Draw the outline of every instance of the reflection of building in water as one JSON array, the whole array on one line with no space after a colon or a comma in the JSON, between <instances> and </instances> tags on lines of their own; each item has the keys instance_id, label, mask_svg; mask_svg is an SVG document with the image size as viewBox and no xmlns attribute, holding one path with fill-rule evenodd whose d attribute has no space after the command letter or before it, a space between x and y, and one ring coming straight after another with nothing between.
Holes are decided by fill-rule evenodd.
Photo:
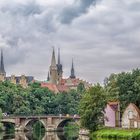
<instances>
[{"instance_id":1,"label":"reflection of building in water","mask_svg":"<svg viewBox=\"0 0 140 140\"><path fill-rule=\"evenodd\" d=\"M15 132L15 139L13 140L28 140L24 132Z\"/></svg>"},{"instance_id":2,"label":"reflection of building in water","mask_svg":"<svg viewBox=\"0 0 140 140\"><path fill-rule=\"evenodd\" d=\"M17 132L15 134L15 139L12 140L29 140L33 139L33 133L29 132L31 133ZM56 132L47 132L43 135L45 136L42 136L42 140L60 140L58 137ZM38 137L37 139L39 139Z\"/></svg>"},{"instance_id":3,"label":"reflection of building in water","mask_svg":"<svg viewBox=\"0 0 140 140\"><path fill-rule=\"evenodd\" d=\"M58 137L56 132L46 132L45 135L42 140L60 140Z\"/></svg>"},{"instance_id":4,"label":"reflection of building in water","mask_svg":"<svg viewBox=\"0 0 140 140\"><path fill-rule=\"evenodd\" d=\"M83 135L79 135L79 136L78 140L89 140L89 136Z\"/></svg>"},{"instance_id":5,"label":"reflection of building in water","mask_svg":"<svg viewBox=\"0 0 140 140\"><path fill-rule=\"evenodd\" d=\"M64 136L64 132L46 132L45 134L41 136L42 138L42 140L66 140L68 139ZM34 139L33 134L32 132L26 132L28 133L20 132L15 132L15 138L12 136L11 135L10 140L33 140ZM79 139L78 137L77 140L89 140L89 137L84 135L79 135ZM4 134L3 132L2 137L0 137L0 139L4 139L5 132ZM37 137L36 137L36 139L41 139Z\"/></svg>"}]
</instances>

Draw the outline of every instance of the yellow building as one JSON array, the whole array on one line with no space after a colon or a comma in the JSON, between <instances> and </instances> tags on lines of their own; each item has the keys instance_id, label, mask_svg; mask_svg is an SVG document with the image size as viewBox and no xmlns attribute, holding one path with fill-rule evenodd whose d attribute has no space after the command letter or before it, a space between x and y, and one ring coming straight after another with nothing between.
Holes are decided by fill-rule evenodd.
<instances>
[{"instance_id":1,"label":"yellow building","mask_svg":"<svg viewBox=\"0 0 140 140\"><path fill-rule=\"evenodd\" d=\"M1 49L1 53L0 68L0 81L11 81L11 83L18 84L19 84L23 87L26 88L27 87L29 83L34 81L34 77L32 76L27 76L23 75L19 76L12 75L7 77L6 74L4 66L3 52Z\"/></svg>"}]
</instances>

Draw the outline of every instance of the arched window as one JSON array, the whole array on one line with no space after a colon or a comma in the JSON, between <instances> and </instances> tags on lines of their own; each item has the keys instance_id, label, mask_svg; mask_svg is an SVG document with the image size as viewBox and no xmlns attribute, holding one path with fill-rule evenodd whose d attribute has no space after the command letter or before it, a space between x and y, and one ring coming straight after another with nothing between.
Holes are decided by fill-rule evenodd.
<instances>
[{"instance_id":1,"label":"arched window","mask_svg":"<svg viewBox=\"0 0 140 140\"><path fill-rule=\"evenodd\" d=\"M131 119L133 118L133 111L129 111L128 114L128 118Z\"/></svg>"}]
</instances>

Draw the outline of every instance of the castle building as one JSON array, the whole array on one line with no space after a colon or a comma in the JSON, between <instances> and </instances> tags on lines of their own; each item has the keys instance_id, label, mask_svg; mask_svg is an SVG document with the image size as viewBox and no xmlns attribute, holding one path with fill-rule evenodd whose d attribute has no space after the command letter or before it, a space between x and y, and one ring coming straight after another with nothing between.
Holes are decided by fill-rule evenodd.
<instances>
[{"instance_id":1,"label":"castle building","mask_svg":"<svg viewBox=\"0 0 140 140\"><path fill-rule=\"evenodd\" d=\"M49 72L48 73L47 81L46 82L42 82L41 85L43 87L47 87L51 90L55 92L55 93L62 92L66 91L66 92L72 89L77 90L77 88L80 83L84 83L83 84L86 89L90 88L92 85L85 81L78 78L76 78L75 72L73 59L72 58L72 62L70 74L69 78L64 78L63 75L63 67L61 63L60 56L60 49L58 49L58 60L56 65L55 51L53 47L53 49L51 63Z\"/></svg>"},{"instance_id":2,"label":"castle building","mask_svg":"<svg viewBox=\"0 0 140 140\"><path fill-rule=\"evenodd\" d=\"M12 75L10 76L6 76L6 72L4 66L4 64L3 51L1 48L1 54L0 58L1 56L0 65L0 81L3 81L1 82L6 81L10 81L10 82L15 84L19 84L23 87L26 88L27 87L29 83L34 81L34 77L32 76L27 76L23 75L19 76Z\"/></svg>"}]
</instances>

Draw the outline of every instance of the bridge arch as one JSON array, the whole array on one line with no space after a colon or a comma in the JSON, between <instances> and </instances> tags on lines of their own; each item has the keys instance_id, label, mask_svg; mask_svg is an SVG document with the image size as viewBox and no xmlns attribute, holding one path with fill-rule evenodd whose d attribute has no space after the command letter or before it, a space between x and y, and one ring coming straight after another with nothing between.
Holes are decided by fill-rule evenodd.
<instances>
[{"instance_id":1,"label":"bridge arch","mask_svg":"<svg viewBox=\"0 0 140 140\"><path fill-rule=\"evenodd\" d=\"M64 119L60 121L57 125L57 128L55 128L59 131L63 131L64 127L70 122L72 122L79 126L79 122L76 122L78 121L72 118L66 118L68 119Z\"/></svg>"},{"instance_id":2,"label":"bridge arch","mask_svg":"<svg viewBox=\"0 0 140 140\"><path fill-rule=\"evenodd\" d=\"M41 123L46 131L46 122L44 120L37 118L35 119L27 119L25 122L24 127L24 131L28 130L26 131L31 130L32 130L33 124L35 124L37 122L41 122Z\"/></svg>"},{"instance_id":3,"label":"bridge arch","mask_svg":"<svg viewBox=\"0 0 140 140\"><path fill-rule=\"evenodd\" d=\"M11 120L2 120L1 123L3 124L4 128L4 130L9 130L10 129L14 130L15 128L15 124L16 126L15 121Z\"/></svg>"}]
</instances>

